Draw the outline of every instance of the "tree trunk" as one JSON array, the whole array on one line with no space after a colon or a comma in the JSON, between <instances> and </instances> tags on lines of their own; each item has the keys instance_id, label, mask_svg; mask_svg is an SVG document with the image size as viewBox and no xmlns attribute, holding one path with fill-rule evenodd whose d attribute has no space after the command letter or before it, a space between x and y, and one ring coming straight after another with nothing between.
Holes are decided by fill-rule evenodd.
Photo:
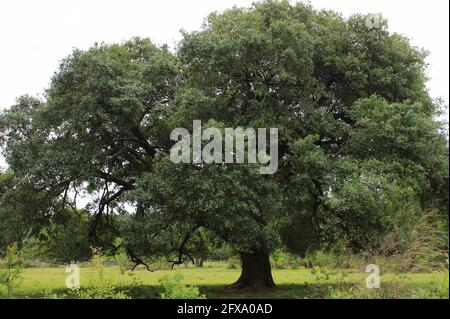
<instances>
[{"instance_id":1,"label":"tree trunk","mask_svg":"<svg viewBox=\"0 0 450 319\"><path fill-rule=\"evenodd\" d=\"M250 253L248 252L240 253L241 263L241 274L238 280L228 288L233 289L242 289L246 288L255 289L263 289L274 288L276 287L272 277L271 268L269 257L268 253L262 250L256 250Z\"/></svg>"},{"instance_id":2,"label":"tree trunk","mask_svg":"<svg viewBox=\"0 0 450 319\"><path fill-rule=\"evenodd\" d=\"M195 267L203 267L203 259L201 256L200 258L196 258L195 261Z\"/></svg>"}]
</instances>

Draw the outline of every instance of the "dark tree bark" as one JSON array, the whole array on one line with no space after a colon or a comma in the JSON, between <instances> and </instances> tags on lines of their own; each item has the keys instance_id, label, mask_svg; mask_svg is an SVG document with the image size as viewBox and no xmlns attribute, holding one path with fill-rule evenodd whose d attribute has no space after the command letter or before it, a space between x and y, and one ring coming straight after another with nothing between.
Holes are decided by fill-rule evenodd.
<instances>
[{"instance_id":1,"label":"dark tree bark","mask_svg":"<svg viewBox=\"0 0 450 319\"><path fill-rule=\"evenodd\" d=\"M266 251L262 250L255 250L252 252L246 252L240 253L241 265L242 268L240 278L228 288L232 289L268 289L276 287L272 276L269 255Z\"/></svg>"}]
</instances>

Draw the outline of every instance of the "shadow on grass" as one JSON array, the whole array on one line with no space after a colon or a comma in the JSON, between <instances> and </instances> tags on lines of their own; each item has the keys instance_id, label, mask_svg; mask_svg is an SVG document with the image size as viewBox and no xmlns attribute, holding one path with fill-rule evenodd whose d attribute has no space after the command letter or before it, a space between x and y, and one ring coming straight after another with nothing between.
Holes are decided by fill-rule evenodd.
<instances>
[{"instance_id":1,"label":"shadow on grass","mask_svg":"<svg viewBox=\"0 0 450 319\"><path fill-rule=\"evenodd\" d=\"M317 292L325 288L314 284L283 284L274 289L264 290L257 290L227 291L223 285L198 285L201 294L205 294L208 299L244 299L248 298L261 299L295 299L314 298L318 298ZM132 299L159 299L163 290L161 286L149 285L126 285L115 288L115 292L123 292ZM67 299L80 298L74 292L68 289L55 289L50 291L36 292L25 295L17 295L16 298L30 298L34 299L61 298ZM80 290L87 290L82 288Z\"/></svg>"},{"instance_id":2,"label":"shadow on grass","mask_svg":"<svg viewBox=\"0 0 450 319\"><path fill-rule=\"evenodd\" d=\"M254 299L301 299L308 298L316 293L318 290L316 285L308 284L283 284L274 289L266 289L260 290L250 289L227 291L224 286L199 286L201 292L206 295L208 299L245 299L249 298Z\"/></svg>"}]
</instances>

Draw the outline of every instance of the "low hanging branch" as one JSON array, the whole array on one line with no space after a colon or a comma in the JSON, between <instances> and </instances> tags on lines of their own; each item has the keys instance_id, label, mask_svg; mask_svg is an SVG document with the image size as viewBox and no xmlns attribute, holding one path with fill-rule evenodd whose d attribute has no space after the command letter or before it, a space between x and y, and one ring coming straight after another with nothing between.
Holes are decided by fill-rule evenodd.
<instances>
[{"instance_id":1,"label":"low hanging branch","mask_svg":"<svg viewBox=\"0 0 450 319\"><path fill-rule=\"evenodd\" d=\"M98 238L96 232L101 217L106 207L107 207L114 201L120 197L120 196L128 189L124 187L119 190L114 194L111 196L106 198L109 192L107 190L107 182L104 191L100 200L99 207L97 212L94 216L94 219L92 229L90 230L89 237L91 237L96 242Z\"/></svg>"},{"instance_id":2,"label":"low hanging branch","mask_svg":"<svg viewBox=\"0 0 450 319\"><path fill-rule=\"evenodd\" d=\"M185 251L185 247L187 243L191 236L191 232L190 232L186 234L178 250L178 260L174 261L172 261L172 265L171 269L173 269L175 265L179 265L183 263L185 260L183 259L183 255L188 257L192 262L192 263L196 263L195 262L193 258L190 254ZM192 231L193 233L197 228Z\"/></svg>"},{"instance_id":3,"label":"low hanging branch","mask_svg":"<svg viewBox=\"0 0 450 319\"><path fill-rule=\"evenodd\" d=\"M137 267L137 266L141 265L145 266L147 270L152 272L155 271L151 269L148 264L141 259L142 258L137 257L129 247L127 247L126 250L128 255L133 263L135 263L135 264L132 269L133 272Z\"/></svg>"}]
</instances>

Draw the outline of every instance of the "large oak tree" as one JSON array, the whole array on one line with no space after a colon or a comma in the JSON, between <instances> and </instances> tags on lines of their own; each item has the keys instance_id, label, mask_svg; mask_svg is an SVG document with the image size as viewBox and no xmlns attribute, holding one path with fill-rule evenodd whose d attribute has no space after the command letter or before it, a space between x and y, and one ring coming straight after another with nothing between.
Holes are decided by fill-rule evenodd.
<instances>
[{"instance_id":1,"label":"large oak tree","mask_svg":"<svg viewBox=\"0 0 450 319\"><path fill-rule=\"evenodd\" d=\"M427 206L448 207L446 188L448 184L448 143L437 117L441 105L430 98L426 88L425 52L411 46L406 38L388 32L384 19L374 28L363 15L345 19L337 13L313 10L309 5L269 1L253 5L250 9L232 9L220 14L210 14L199 32L185 33L175 54L144 39L133 39L123 44L97 45L86 51L77 50L63 61L42 101L29 97L23 97L0 117L1 140L7 161L14 174L14 189L28 196L9 196L9 205L17 202L16 214L25 214L33 227L73 204L74 195L84 191L90 193L91 241L107 249L114 248L115 238L122 237L122 245L135 262L143 264L148 256L173 256L176 264L192 257L192 247L200 232L219 238L232 246L241 259L243 272L233 287L274 287L269 260L270 252L284 244L298 253L344 238L357 250L375 244L380 236L402 221L404 211L419 215ZM197 118L206 126L229 127L279 128L279 169L274 175L260 175L256 164L175 164L169 158L171 130L177 127L190 128ZM40 205L29 207L24 202L37 199Z\"/></svg>"}]
</instances>

